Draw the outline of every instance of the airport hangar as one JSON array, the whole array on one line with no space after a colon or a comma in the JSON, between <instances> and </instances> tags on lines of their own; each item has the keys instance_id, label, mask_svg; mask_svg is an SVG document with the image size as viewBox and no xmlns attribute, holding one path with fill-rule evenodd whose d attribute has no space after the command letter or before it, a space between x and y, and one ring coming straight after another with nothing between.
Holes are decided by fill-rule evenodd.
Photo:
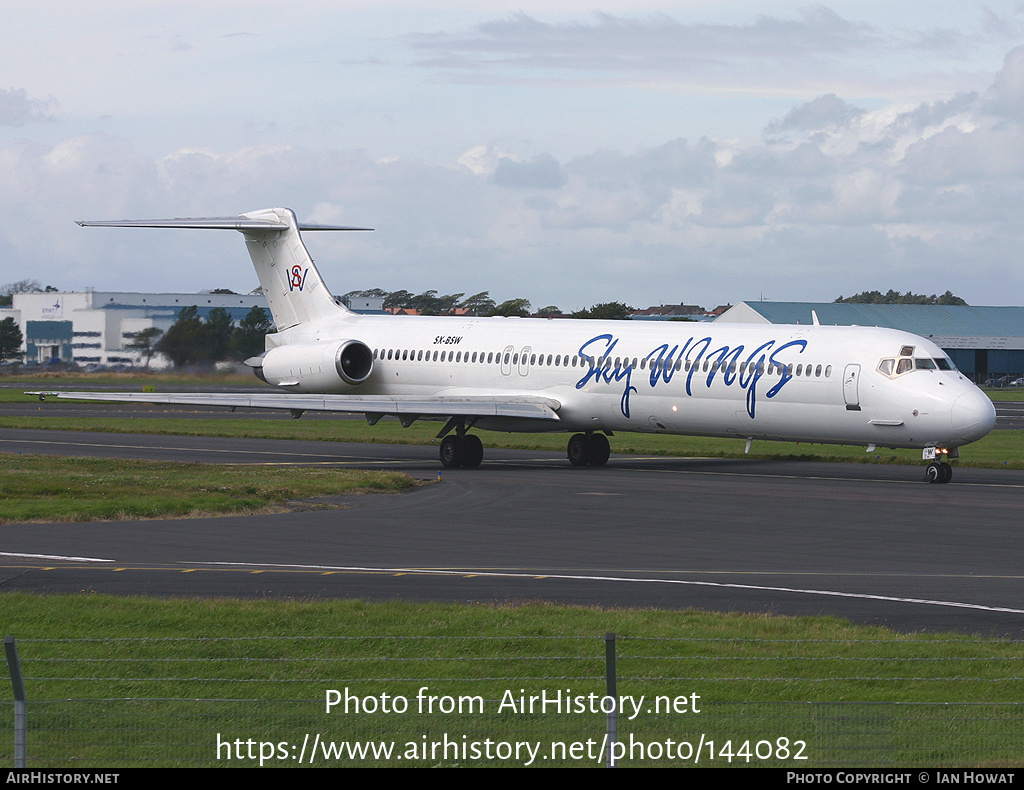
<instances>
[{"instance_id":1,"label":"airport hangar","mask_svg":"<svg viewBox=\"0 0 1024 790\"><path fill-rule=\"evenodd\" d=\"M817 303L753 301L737 303L715 321L733 323L813 324L815 313L821 325L874 326L902 330L931 339L948 354L958 369L977 383L982 383L990 379L1014 379L1024 375L1024 307L843 303Z\"/></svg>"}]
</instances>

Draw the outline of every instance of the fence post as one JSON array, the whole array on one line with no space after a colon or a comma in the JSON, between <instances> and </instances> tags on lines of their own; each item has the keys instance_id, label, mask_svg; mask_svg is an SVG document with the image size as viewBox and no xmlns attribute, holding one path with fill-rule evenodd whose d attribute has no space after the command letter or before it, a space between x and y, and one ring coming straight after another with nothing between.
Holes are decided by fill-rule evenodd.
<instances>
[{"instance_id":1,"label":"fence post","mask_svg":"<svg viewBox=\"0 0 1024 790\"><path fill-rule=\"evenodd\" d=\"M616 661L616 638L614 633L608 631L605 636L606 686L606 695L616 702L607 714L606 728L608 745L607 764L609 768L615 767L615 761L613 753L617 738L618 697L617 692Z\"/></svg>"},{"instance_id":2,"label":"fence post","mask_svg":"<svg viewBox=\"0 0 1024 790\"><path fill-rule=\"evenodd\" d=\"M27 713L26 696L14 637L7 635L4 639L4 645L15 702L14 715L14 768L26 768L26 745Z\"/></svg>"}]
</instances>

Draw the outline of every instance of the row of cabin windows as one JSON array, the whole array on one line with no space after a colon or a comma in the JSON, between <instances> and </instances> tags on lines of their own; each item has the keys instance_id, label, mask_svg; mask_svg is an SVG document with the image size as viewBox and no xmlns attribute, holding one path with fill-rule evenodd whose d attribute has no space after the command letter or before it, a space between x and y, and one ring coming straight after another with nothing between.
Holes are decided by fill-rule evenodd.
<instances>
[{"instance_id":1,"label":"row of cabin windows","mask_svg":"<svg viewBox=\"0 0 1024 790\"><path fill-rule=\"evenodd\" d=\"M645 370L650 369L659 373L667 371L690 371L694 366L693 361L680 358L661 361L635 358L605 357L530 354L528 364L532 366L569 367L597 367L613 370L632 365L633 369ZM521 355L517 352L478 352L442 350L374 349L374 358L387 361L448 362L479 364L501 364L519 366ZM727 367L729 375L753 373L755 365L744 362L727 364L706 359L695 364L698 372L726 372ZM832 365L801 364L788 365L787 374L792 377L831 377ZM758 375L782 375L783 365L761 362L756 365ZM528 363L524 354L523 363Z\"/></svg>"}]
</instances>

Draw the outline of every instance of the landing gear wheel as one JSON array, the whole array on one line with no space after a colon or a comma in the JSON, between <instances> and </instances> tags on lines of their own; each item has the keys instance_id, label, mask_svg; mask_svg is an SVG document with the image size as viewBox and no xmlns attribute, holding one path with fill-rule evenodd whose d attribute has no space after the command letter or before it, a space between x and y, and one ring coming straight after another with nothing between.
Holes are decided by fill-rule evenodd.
<instances>
[{"instance_id":1,"label":"landing gear wheel","mask_svg":"<svg viewBox=\"0 0 1024 790\"><path fill-rule=\"evenodd\" d=\"M952 468L948 463L935 461L929 464L926 468L926 480L932 484L944 484L950 482L952 475Z\"/></svg>"},{"instance_id":2,"label":"landing gear wheel","mask_svg":"<svg viewBox=\"0 0 1024 790\"><path fill-rule=\"evenodd\" d=\"M610 455L610 446L607 437L602 434L594 434L588 437L589 451L588 465L595 467L603 467L607 462Z\"/></svg>"},{"instance_id":3,"label":"landing gear wheel","mask_svg":"<svg viewBox=\"0 0 1024 790\"><path fill-rule=\"evenodd\" d=\"M567 456L571 465L579 467L589 465L591 454L591 444L585 434L575 434L569 439L567 447Z\"/></svg>"},{"instance_id":4,"label":"landing gear wheel","mask_svg":"<svg viewBox=\"0 0 1024 790\"><path fill-rule=\"evenodd\" d=\"M953 470L951 465L943 461L941 464L944 474L943 479L940 481L943 483L948 483L952 480Z\"/></svg>"},{"instance_id":5,"label":"landing gear wheel","mask_svg":"<svg viewBox=\"0 0 1024 790\"><path fill-rule=\"evenodd\" d=\"M464 458L466 454L464 450L464 444L458 436L450 435L444 438L440 446L440 461L443 466L447 468L457 468L464 465Z\"/></svg>"},{"instance_id":6,"label":"landing gear wheel","mask_svg":"<svg viewBox=\"0 0 1024 790\"><path fill-rule=\"evenodd\" d=\"M462 466L465 468L476 468L481 464L484 453L482 442L478 436L474 435L465 435L462 439Z\"/></svg>"}]
</instances>

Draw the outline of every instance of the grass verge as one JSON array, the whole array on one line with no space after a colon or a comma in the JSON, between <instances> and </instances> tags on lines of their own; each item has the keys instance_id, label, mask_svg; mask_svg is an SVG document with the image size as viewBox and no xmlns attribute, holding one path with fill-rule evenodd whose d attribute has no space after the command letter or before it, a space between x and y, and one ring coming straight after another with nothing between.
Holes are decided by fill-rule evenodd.
<instances>
[{"instance_id":1,"label":"grass verge","mask_svg":"<svg viewBox=\"0 0 1024 790\"><path fill-rule=\"evenodd\" d=\"M28 733L34 766L255 765L256 759L226 759L216 739L296 744L309 732L334 740L392 741L408 745L448 738L538 742L600 740L605 725L603 714L499 711L499 701L542 693L604 694L604 633L616 633L619 695L699 699L700 713L657 714L647 707L632 720L620 719L619 734L643 742L708 738L737 752L743 744L806 741L807 762L760 760L740 764L812 766L1020 764L1024 644L951 635L899 635L882 628L855 626L834 618L601 609L536 604L479 606L403 602L184 600L0 594L5 633L17 636L35 730ZM347 689L359 698L404 697L412 707L403 714L325 711L326 689ZM420 712L416 701L421 689L439 697L480 697L484 713ZM443 755L411 765L517 764L515 760L468 761ZM0 731L0 761L11 752L9 730ZM269 765L294 765L293 758L274 755ZM411 763L376 759L362 764L399 765ZM637 759L622 764L681 764ZM582 759L540 764L596 764Z\"/></svg>"},{"instance_id":2,"label":"grass verge","mask_svg":"<svg viewBox=\"0 0 1024 790\"><path fill-rule=\"evenodd\" d=\"M261 466L131 461L114 459L62 458L17 454L0 454L0 523L35 521L77 521L179 517L268 512L335 506L328 502L311 499L363 492L397 492L419 484L405 474L389 472L369 472L313 467L278 467L271 476Z\"/></svg>"}]
</instances>

